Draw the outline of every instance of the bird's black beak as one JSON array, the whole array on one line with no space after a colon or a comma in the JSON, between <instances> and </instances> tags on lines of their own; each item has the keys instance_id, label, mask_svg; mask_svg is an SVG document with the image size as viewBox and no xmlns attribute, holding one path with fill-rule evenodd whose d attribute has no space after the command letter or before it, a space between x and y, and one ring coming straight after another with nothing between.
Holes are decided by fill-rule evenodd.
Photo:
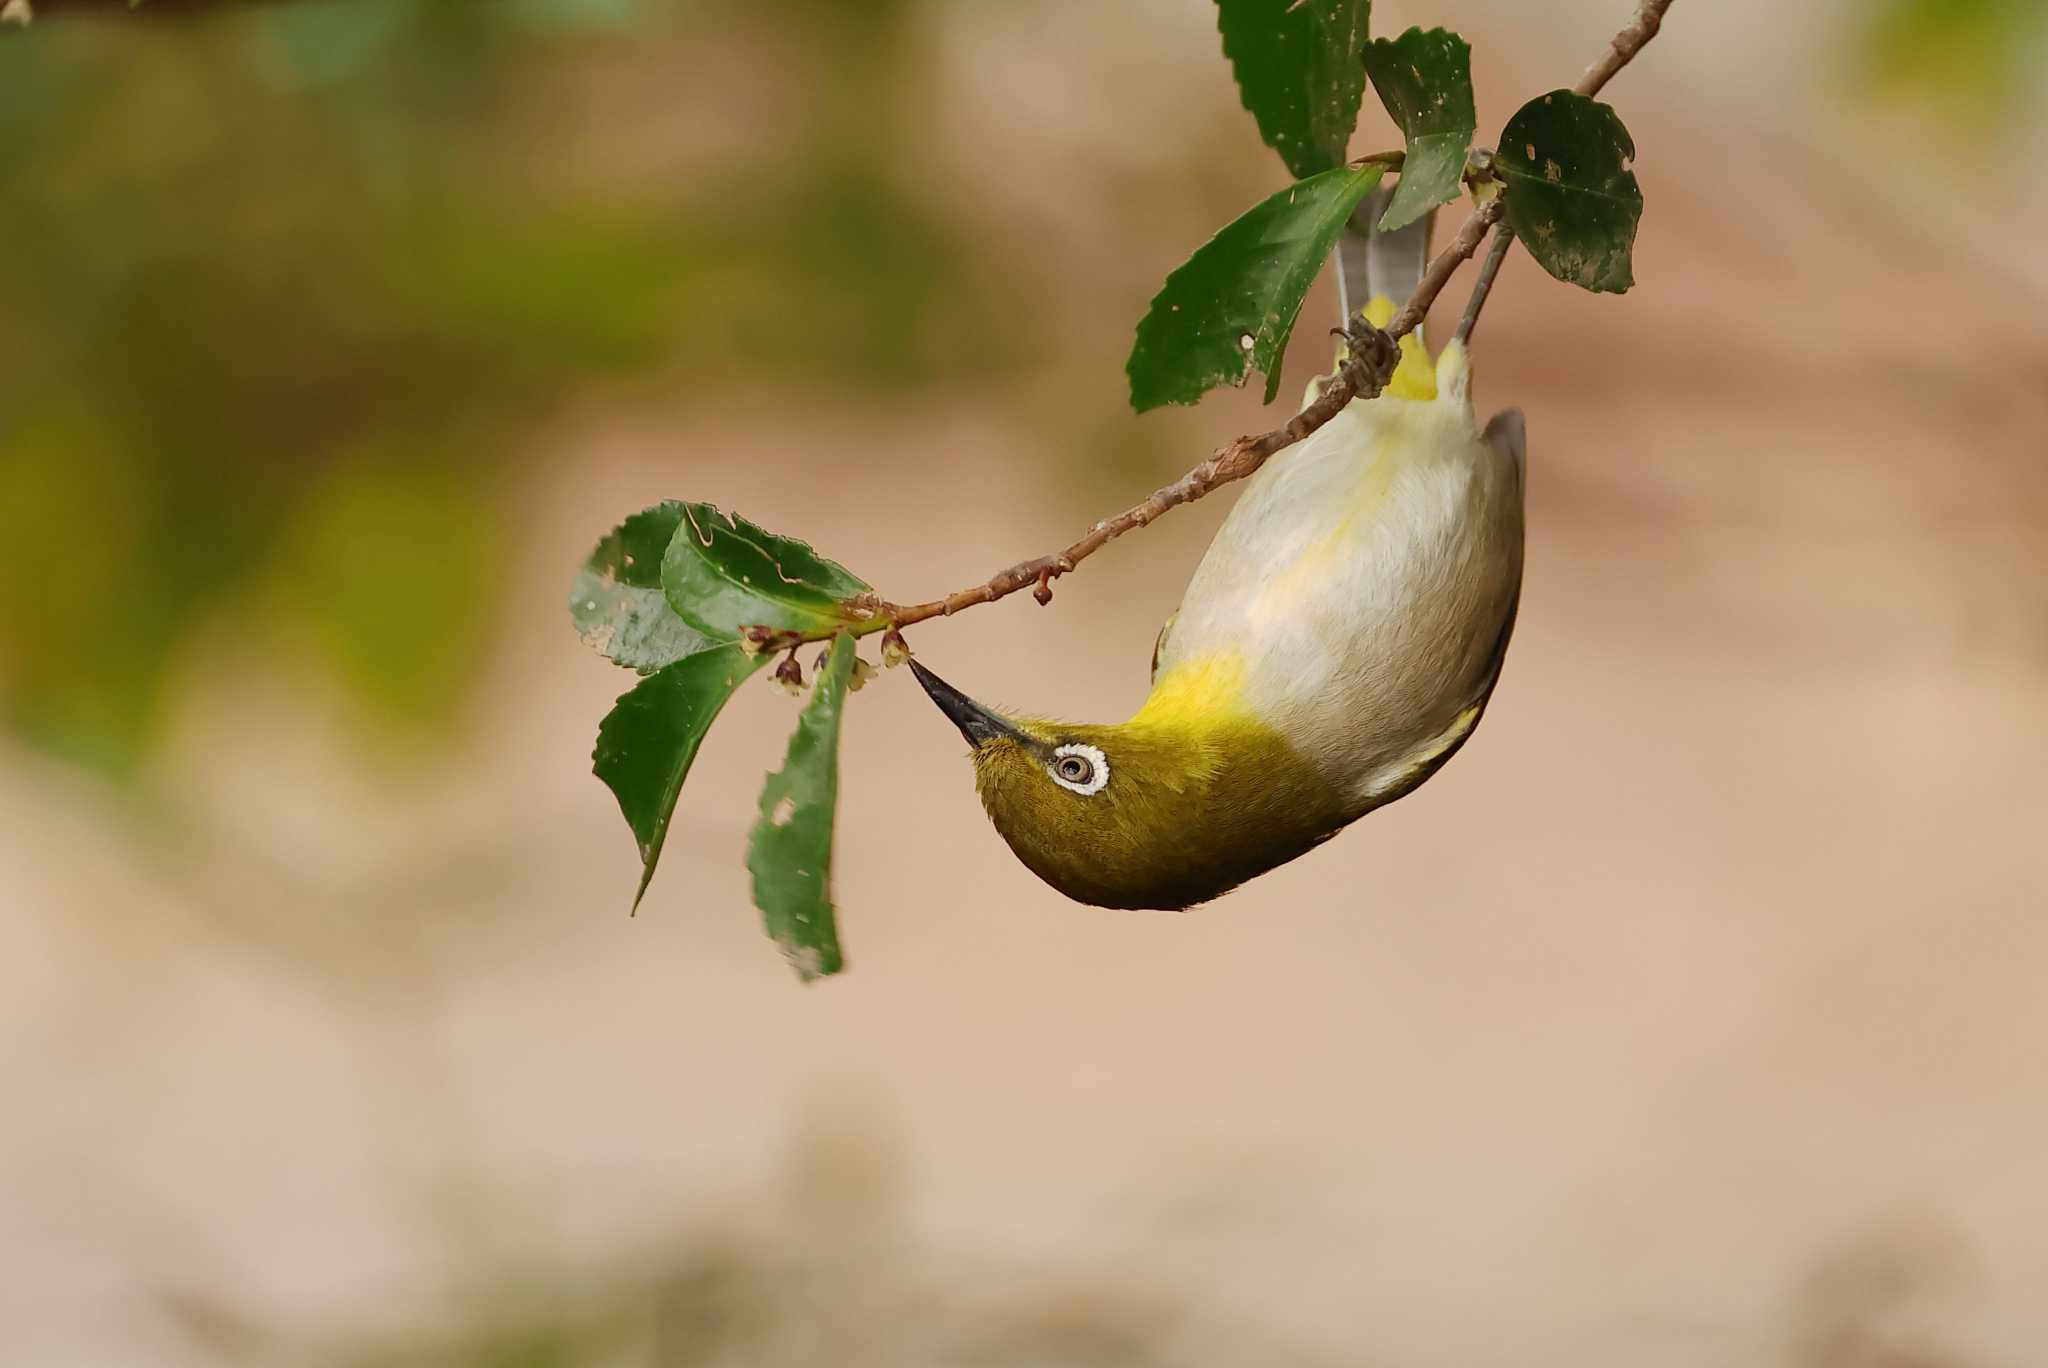
<instances>
[{"instance_id":1,"label":"bird's black beak","mask_svg":"<svg viewBox=\"0 0 2048 1368\"><path fill-rule=\"evenodd\" d=\"M1019 736L1018 730L1005 719L967 697L912 659L909 663L918 681L939 708L954 724L968 741L977 748L998 738Z\"/></svg>"}]
</instances>

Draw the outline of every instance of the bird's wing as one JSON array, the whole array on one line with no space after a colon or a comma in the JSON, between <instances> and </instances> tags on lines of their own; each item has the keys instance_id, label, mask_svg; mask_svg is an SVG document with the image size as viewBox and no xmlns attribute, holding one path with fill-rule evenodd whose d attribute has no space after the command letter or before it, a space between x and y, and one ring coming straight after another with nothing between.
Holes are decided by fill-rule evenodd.
<instances>
[{"instance_id":1,"label":"bird's wing","mask_svg":"<svg viewBox=\"0 0 2048 1368\"><path fill-rule=\"evenodd\" d=\"M1435 211L1394 232L1381 232L1376 227L1393 195L1391 188L1381 188L1355 209L1336 249L1341 309L1345 323L1365 308L1375 296L1383 296L1399 307L1412 295L1427 266Z\"/></svg>"},{"instance_id":2,"label":"bird's wing","mask_svg":"<svg viewBox=\"0 0 2048 1368\"><path fill-rule=\"evenodd\" d=\"M1497 413L1489 420L1482 435L1487 446L1512 463L1520 480L1526 485L1526 431L1524 418L1520 409L1510 408Z\"/></svg>"},{"instance_id":3,"label":"bird's wing","mask_svg":"<svg viewBox=\"0 0 2048 1368\"><path fill-rule=\"evenodd\" d=\"M1436 773L1470 739L1486 709L1498 681L1518 613L1521 584L1518 576L1505 620L1500 627L1476 700L1463 710L1442 733L1426 741L1382 771L1367 786L1369 806L1377 808L1407 795Z\"/></svg>"}]
</instances>

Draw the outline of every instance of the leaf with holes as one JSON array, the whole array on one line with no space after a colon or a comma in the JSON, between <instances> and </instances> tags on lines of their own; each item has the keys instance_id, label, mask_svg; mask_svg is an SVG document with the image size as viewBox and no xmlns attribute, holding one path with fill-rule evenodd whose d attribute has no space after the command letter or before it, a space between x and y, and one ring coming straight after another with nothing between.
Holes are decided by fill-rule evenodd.
<instances>
[{"instance_id":1,"label":"leaf with holes","mask_svg":"<svg viewBox=\"0 0 2048 1368\"><path fill-rule=\"evenodd\" d=\"M1266 403L1276 397L1286 345L1306 294L1355 206L1376 187L1383 173L1377 165L1354 169L1341 167L1312 176L1272 196L1229 224L1170 275L1139 325L1127 366L1132 406L1140 412L1167 403L1192 404L1218 385L1242 383L1252 367L1267 375Z\"/></svg>"},{"instance_id":2,"label":"leaf with holes","mask_svg":"<svg viewBox=\"0 0 2048 1368\"><path fill-rule=\"evenodd\" d=\"M1554 277L1593 291L1624 292L1633 284L1631 254L1643 203L1635 176L1626 168L1636 153L1631 137L1612 107L1565 89L1530 100L1509 122L1501 136L1496 165L1507 184L1506 212L1510 225L1535 259Z\"/></svg>"},{"instance_id":3,"label":"leaf with holes","mask_svg":"<svg viewBox=\"0 0 2048 1368\"><path fill-rule=\"evenodd\" d=\"M633 902L636 911L656 868L682 786L706 733L736 688L766 663L768 656L746 654L735 644L726 644L689 654L655 671L619 700L601 724L593 757L595 774L612 790L633 833L643 861L643 873Z\"/></svg>"},{"instance_id":4,"label":"leaf with holes","mask_svg":"<svg viewBox=\"0 0 2048 1368\"><path fill-rule=\"evenodd\" d=\"M713 644L671 610L663 591L660 574L665 553L682 518L682 503L669 500L630 517L600 541L576 577L569 606L581 640L618 664L647 674Z\"/></svg>"},{"instance_id":5,"label":"leaf with holes","mask_svg":"<svg viewBox=\"0 0 2048 1368\"><path fill-rule=\"evenodd\" d=\"M730 640L748 625L812 634L863 621L863 615L847 606L846 600L870 591L869 585L834 562L817 555L807 543L768 532L738 515L729 515L704 502L681 505L681 521L663 559L661 577L668 604L691 625L717 639Z\"/></svg>"},{"instance_id":6,"label":"leaf with holes","mask_svg":"<svg viewBox=\"0 0 2048 1368\"><path fill-rule=\"evenodd\" d=\"M1349 137L1354 130L1365 82L1357 57L1367 38L1371 0L1218 0L1218 22L1225 54L1232 64L1243 105L1254 117L1264 141L1277 152L1295 177L1305 177L1344 164Z\"/></svg>"},{"instance_id":7,"label":"leaf with holes","mask_svg":"<svg viewBox=\"0 0 2048 1368\"><path fill-rule=\"evenodd\" d=\"M836 973L844 966L831 896L830 875L838 779L838 748L842 710L855 660L855 642L849 634L835 637L791 739L783 768L768 777L759 801L759 818L752 830L747 865L752 876L755 903L763 911L766 930L804 981Z\"/></svg>"},{"instance_id":8,"label":"leaf with holes","mask_svg":"<svg viewBox=\"0 0 2048 1368\"><path fill-rule=\"evenodd\" d=\"M1379 226L1382 231L1395 231L1458 196L1477 121L1470 79L1470 48L1456 33L1440 28L1425 31L1415 26L1394 39L1375 40L1365 48L1364 65L1384 106L1403 132L1407 145L1399 182Z\"/></svg>"}]
</instances>

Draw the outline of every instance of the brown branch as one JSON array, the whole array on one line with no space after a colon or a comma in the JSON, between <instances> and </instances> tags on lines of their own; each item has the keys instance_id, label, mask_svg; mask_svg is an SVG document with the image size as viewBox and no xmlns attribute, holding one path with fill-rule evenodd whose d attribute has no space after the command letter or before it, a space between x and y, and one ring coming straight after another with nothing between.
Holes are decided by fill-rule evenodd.
<instances>
[{"instance_id":1,"label":"brown branch","mask_svg":"<svg viewBox=\"0 0 2048 1368\"><path fill-rule=\"evenodd\" d=\"M1584 74L1574 88L1575 93L1588 97L1596 95L1619 70L1631 61L1640 49L1656 36L1672 0L1641 0L1636 18L1612 39L1607 50Z\"/></svg>"},{"instance_id":2,"label":"brown branch","mask_svg":"<svg viewBox=\"0 0 2048 1368\"><path fill-rule=\"evenodd\" d=\"M1242 436L1218 449L1211 457L1150 497L1113 518L1096 523L1086 535L1060 553L1019 562L984 583L940 599L912 606L878 601L868 606L900 627L995 600L1035 584L1039 603L1051 600L1050 580L1075 569L1078 563L1123 533L1149 524L1174 507L1200 498L1220 486L1250 476L1272 455L1320 428L1360 393L1376 394L1391 376L1398 354L1393 333L1363 328L1352 336L1349 358L1315 400L1280 427L1259 436Z\"/></svg>"},{"instance_id":3,"label":"brown branch","mask_svg":"<svg viewBox=\"0 0 2048 1368\"><path fill-rule=\"evenodd\" d=\"M1075 570L1080 562L1125 532L1146 526L1171 509L1255 473L1272 455L1315 432L1358 397L1376 395L1389 378L1398 355L1397 340L1417 327L1460 264L1475 254L1486 235L1505 213L1504 201L1497 196L1472 211L1447 247L1432 260L1413 294L1385 331L1362 329L1352 334L1347 360L1315 400L1280 427L1262 434L1241 436L1217 449L1207 460L1123 513L1095 524L1087 534L1061 552L1014 564L981 584L933 601L902 606L873 596L854 601L854 606L901 627L994 601L1029 587L1041 604L1051 601L1051 580ZM1598 92L1657 32L1672 0L1643 0L1635 19L1612 40L1607 51L1581 78L1575 91L1588 97Z\"/></svg>"},{"instance_id":4,"label":"brown branch","mask_svg":"<svg viewBox=\"0 0 2048 1368\"><path fill-rule=\"evenodd\" d=\"M1512 225L1503 224L1499 228L1484 261L1454 335L1454 340L1468 344L1479 316L1490 294L1494 281L1515 238Z\"/></svg>"},{"instance_id":5,"label":"brown branch","mask_svg":"<svg viewBox=\"0 0 2048 1368\"><path fill-rule=\"evenodd\" d=\"M1504 199L1495 197L1474 210L1467 218L1448 246L1432 260L1406 305L1391 321L1387 331L1390 336L1397 339L1420 325L1437 297L1460 265L1474 254L1490 229L1501 219L1505 210Z\"/></svg>"}]
</instances>

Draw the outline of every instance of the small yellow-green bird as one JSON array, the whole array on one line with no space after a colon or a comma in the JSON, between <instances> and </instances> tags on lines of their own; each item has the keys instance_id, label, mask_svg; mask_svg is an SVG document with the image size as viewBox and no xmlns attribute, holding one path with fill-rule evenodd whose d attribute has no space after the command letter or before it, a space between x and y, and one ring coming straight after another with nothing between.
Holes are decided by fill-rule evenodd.
<instances>
[{"instance_id":1,"label":"small yellow-green bird","mask_svg":"<svg viewBox=\"0 0 2048 1368\"><path fill-rule=\"evenodd\" d=\"M1128 722L1098 726L1004 715L978 704L912 660L922 686L971 744L977 789L992 822L1025 866L1068 897L1099 907L1181 909L1206 901L1315 847L1364 814L1415 790L1472 735L1499 677L1518 602L1523 560L1524 421L1511 409L1478 426L1470 394L1471 367L1465 343L1453 339L1432 366L1420 339L1407 338L1395 377L1379 397L1358 400L1306 439L1280 452L1249 480L1156 643L1151 695ZM1393 311L1384 290L1365 312L1383 326Z\"/></svg>"}]
</instances>

